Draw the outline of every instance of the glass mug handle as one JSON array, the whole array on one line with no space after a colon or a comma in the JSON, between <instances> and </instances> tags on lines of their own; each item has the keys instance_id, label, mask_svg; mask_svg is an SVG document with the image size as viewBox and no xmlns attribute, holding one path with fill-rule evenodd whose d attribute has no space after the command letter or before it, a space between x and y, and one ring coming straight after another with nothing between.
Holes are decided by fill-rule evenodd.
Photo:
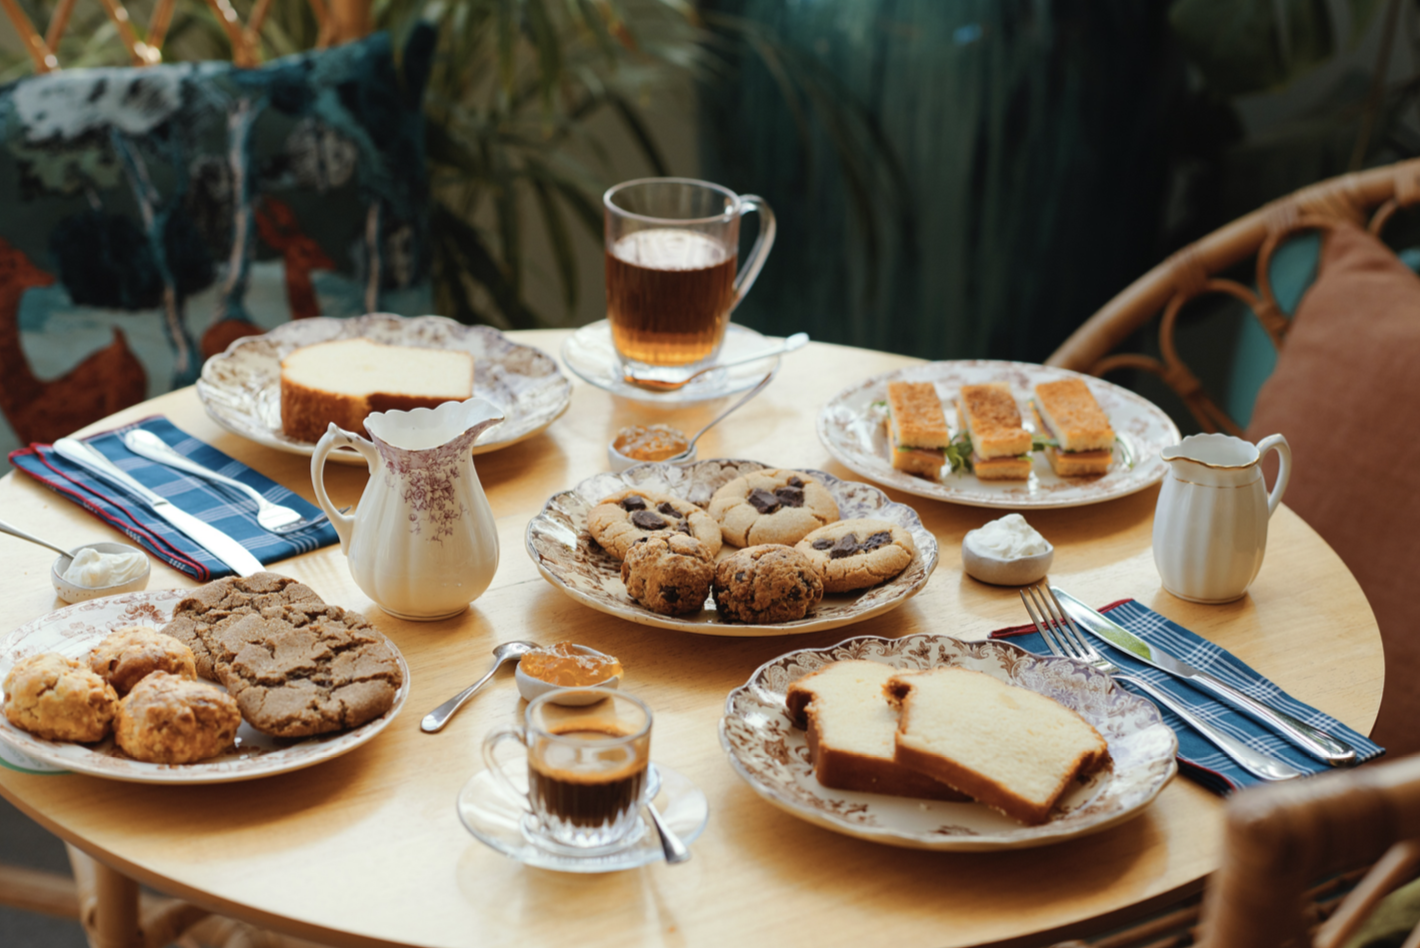
<instances>
[{"instance_id":1,"label":"glass mug handle","mask_svg":"<svg viewBox=\"0 0 1420 948\"><path fill-rule=\"evenodd\" d=\"M526 735L523 728L511 727L497 730L487 735L482 743L482 754L487 770L493 775L494 779L516 798L526 801L525 811L531 813L531 801L526 792L516 787L504 771L495 754L496 745L505 739L512 739L526 747Z\"/></svg>"},{"instance_id":2,"label":"glass mug handle","mask_svg":"<svg viewBox=\"0 0 1420 948\"><path fill-rule=\"evenodd\" d=\"M746 212L753 211L760 215L761 223L757 237L734 282L735 296L734 304L736 308L749 291L756 279L773 245L776 233L776 219L771 209L762 197L751 194L739 196L739 211L741 218Z\"/></svg>"}]
</instances>

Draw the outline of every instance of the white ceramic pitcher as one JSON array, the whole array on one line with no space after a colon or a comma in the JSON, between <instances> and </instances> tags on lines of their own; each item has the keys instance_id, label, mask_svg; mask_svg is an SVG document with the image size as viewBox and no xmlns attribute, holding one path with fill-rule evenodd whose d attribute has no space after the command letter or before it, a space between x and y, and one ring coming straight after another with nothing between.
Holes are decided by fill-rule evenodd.
<instances>
[{"instance_id":1,"label":"white ceramic pitcher","mask_svg":"<svg viewBox=\"0 0 1420 948\"><path fill-rule=\"evenodd\" d=\"M1154 557L1165 589L1183 599L1205 603L1220 603L1240 599L1258 573L1264 556L1269 519L1281 500L1291 476L1291 450L1282 434L1269 435L1256 445L1235 437L1219 434L1191 435L1160 454L1170 465L1158 499L1153 530ZM1278 476L1269 496L1259 463L1268 450L1277 450L1280 462Z\"/></svg>"},{"instance_id":2,"label":"white ceramic pitcher","mask_svg":"<svg viewBox=\"0 0 1420 948\"><path fill-rule=\"evenodd\" d=\"M356 584L388 613L405 619L434 620L457 615L488 588L498 566L499 546L494 517L475 470L470 450L481 433L504 419L499 407L479 397L460 402L448 402L436 408L370 413L365 422L371 441L331 424L317 444L310 466L316 498L335 528ZM329 500L322 475L328 454L339 446L351 446L366 459L371 475L353 515L342 515Z\"/></svg>"}]
</instances>

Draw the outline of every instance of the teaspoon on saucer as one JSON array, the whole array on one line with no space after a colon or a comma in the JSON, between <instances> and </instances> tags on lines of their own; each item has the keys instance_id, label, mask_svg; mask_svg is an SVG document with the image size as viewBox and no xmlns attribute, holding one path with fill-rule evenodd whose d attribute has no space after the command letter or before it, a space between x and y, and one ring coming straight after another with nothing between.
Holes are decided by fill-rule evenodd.
<instances>
[{"instance_id":1,"label":"teaspoon on saucer","mask_svg":"<svg viewBox=\"0 0 1420 948\"><path fill-rule=\"evenodd\" d=\"M626 383L650 390L668 392L679 390L700 376L712 371L757 361L786 354L801 348L809 342L808 333L800 332L785 338L779 346L767 349L727 362L718 362L688 375L677 375L669 373L662 375L633 375L628 372L623 374L623 378Z\"/></svg>"},{"instance_id":2,"label":"teaspoon on saucer","mask_svg":"<svg viewBox=\"0 0 1420 948\"><path fill-rule=\"evenodd\" d=\"M654 763L648 763L647 772L647 787L644 806L651 817L659 836L665 860L669 864L683 863L691 858L690 851L674 832L667 826L653 802L660 790L661 781L659 771Z\"/></svg>"},{"instance_id":3,"label":"teaspoon on saucer","mask_svg":"<svg viewBox=\"0 0 1420 948\"><path fill-rule=\"evenodd\" d=\"M500 644L493 650L495 661L484 676L472 685L436 708L421 720L421 730L427 733L435 733L442 729L463 704L481 687L494 676L499 667L511 660L518 660L524 655L537 648L537 644L525 641L512 641Z\"/></svg>"}]
</instances>

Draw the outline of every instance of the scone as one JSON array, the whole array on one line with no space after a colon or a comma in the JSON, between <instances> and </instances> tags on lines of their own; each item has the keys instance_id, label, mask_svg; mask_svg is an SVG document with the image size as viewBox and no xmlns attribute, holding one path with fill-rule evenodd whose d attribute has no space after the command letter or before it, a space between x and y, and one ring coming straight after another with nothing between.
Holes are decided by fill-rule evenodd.
<instances>
[{"instance_id":1,"label":"scone","mask_svg":"<svg viewBox=\"0 0 1420 948\"><path fill-rule=\"evenodd\" d=\"M89 667L112 686L120 697L125 696L142 678L155 671L164 671L190 680L197 677L195 660L192 650L178 639L149 627L131 626L117 629L91 650L88 656Z\"/></svg>"},{"instance_id":2,"label":"scone","mask_svg":"<svg viewBox=\"0 0 1420 948\"><path fill-rule=\"evenodd\" d=\"M141 761L168 764L185 764L216 756L232 745L242 720L237 701L211 684L157 670L139 681L119 704L114 728L116 744L129 756Z\"/></svg>"},{"instance_id":3,"label":"scone","mask_svg":"<svg viewBox=\"0 0 1420 948\"><path fill-rule=\"evenodd\" d=\"M23 659L14 665L3 682L5 715L11 723L37 736L51 740L95 742L107 736L117 708L118 698L113 688L94 672L77 661L55 653L44 653Z\"/></svg>"},{"instance_id":4,"label":"scone","mask_svg":"<svg viewBox=\"0 0 1420 948\"><path fill-rule=\"evenodd\" d=\"M715 571L714 558L702 543L693 537L678 533L659 533L643 537L631 546L622 562L621 575L629 595L646 608L663 615L684 615L701 611L709 594Z\"/></svg>"},{"instance_id":5,"label":"scone","mask_svg":"<svg viewBox=\"0 0 1420 948\"><path fill-rule=\"evenodd\" d=\"M724 619L747 623L777 623L803 619L823 598L823 583L818 571L805 555L788 546L768 544L740 549L718 563L712 592L717 609Z\"/></svg>"},{"instance_id":6,"label":"scone","mask_svg":"<svg viewBox=\"0 0 1420 948\"><path fill-rule=\"evenodd\" d=\"M795 544L810 532L839 518L838 507L829 491L818 481L801 472L776 469L764 469L734 479L721 486L710 499L709 513L719 524L725 542L738 548L761 544Z\"/></svg>"},{"instance_id":7,"label":"scone","mask_svg":"<svg viewBox=\"0 0 1420 948\"><path fill-rule=\"evenodd\" d=\"M901 527L886 521L864 518L857 518L833 523L812 532L794 547L807 556L819 570L823 578L825 592L834 593L863 589L885 581L899 574L908 566L916 552L911 535Z\"/></svg>"},{"instance_id":8,"label":"scone","mask_svg":"<svg viewBox=\"0 0 1420 948\"><path fill-rule=\"evenodd\" d=\"M603 499L588 514L588 529L594 541L617 559L623 559L632 545L643 537L662 531L677 532L697 538L714 558L721 548L720 528L705 511L693 504L666 494L634 489L629 489Z\"/></svg>"}]
</instances>

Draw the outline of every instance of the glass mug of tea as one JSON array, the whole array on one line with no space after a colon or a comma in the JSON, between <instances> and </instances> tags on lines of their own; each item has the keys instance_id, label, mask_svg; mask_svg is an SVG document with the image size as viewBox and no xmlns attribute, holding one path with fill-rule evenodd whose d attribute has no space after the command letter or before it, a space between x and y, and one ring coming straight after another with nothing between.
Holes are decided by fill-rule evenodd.
<instances>
[{"instance_id":1,"label":"glass mug of tea","mask_svg":"<svg viewBox=\"0 0 1420 948\"><path fill-rule=\"evenodd\" d=\"M776 231L775 217L763 199L755 195L739 195L720 185L687 178L649 178L625 182L609 189L604 196L607 315L614 346L627 372L634 375L638 366L661 367L693 366L709 361L718 353L732 312L752 286L773 245ZM761 216L760 231L742 266L737 266L740 218L751 210Z\"/></svg>"},{"instance_id":2,"label":"glass mug of tea","mask_svg":"<svg viewBox=\"0 0 1420 948\"><path fill-rule=\"evenodd\" d=\"M493 731L483 741L483 756L489 771L516 797L525 797L528 805L523 821L525 835L542 845L589 854L617 849L642 825L637 812L645 801L652 715L645 704L633 696L608 689L576 689L604 695L600 701L572 707L553 702L567 697L565 689L542 694L527 705L524 726ZM516 740L527 749L527 792L514 784L496 758L495 749L502 740Z\"/></svg>"}]
</instances>

